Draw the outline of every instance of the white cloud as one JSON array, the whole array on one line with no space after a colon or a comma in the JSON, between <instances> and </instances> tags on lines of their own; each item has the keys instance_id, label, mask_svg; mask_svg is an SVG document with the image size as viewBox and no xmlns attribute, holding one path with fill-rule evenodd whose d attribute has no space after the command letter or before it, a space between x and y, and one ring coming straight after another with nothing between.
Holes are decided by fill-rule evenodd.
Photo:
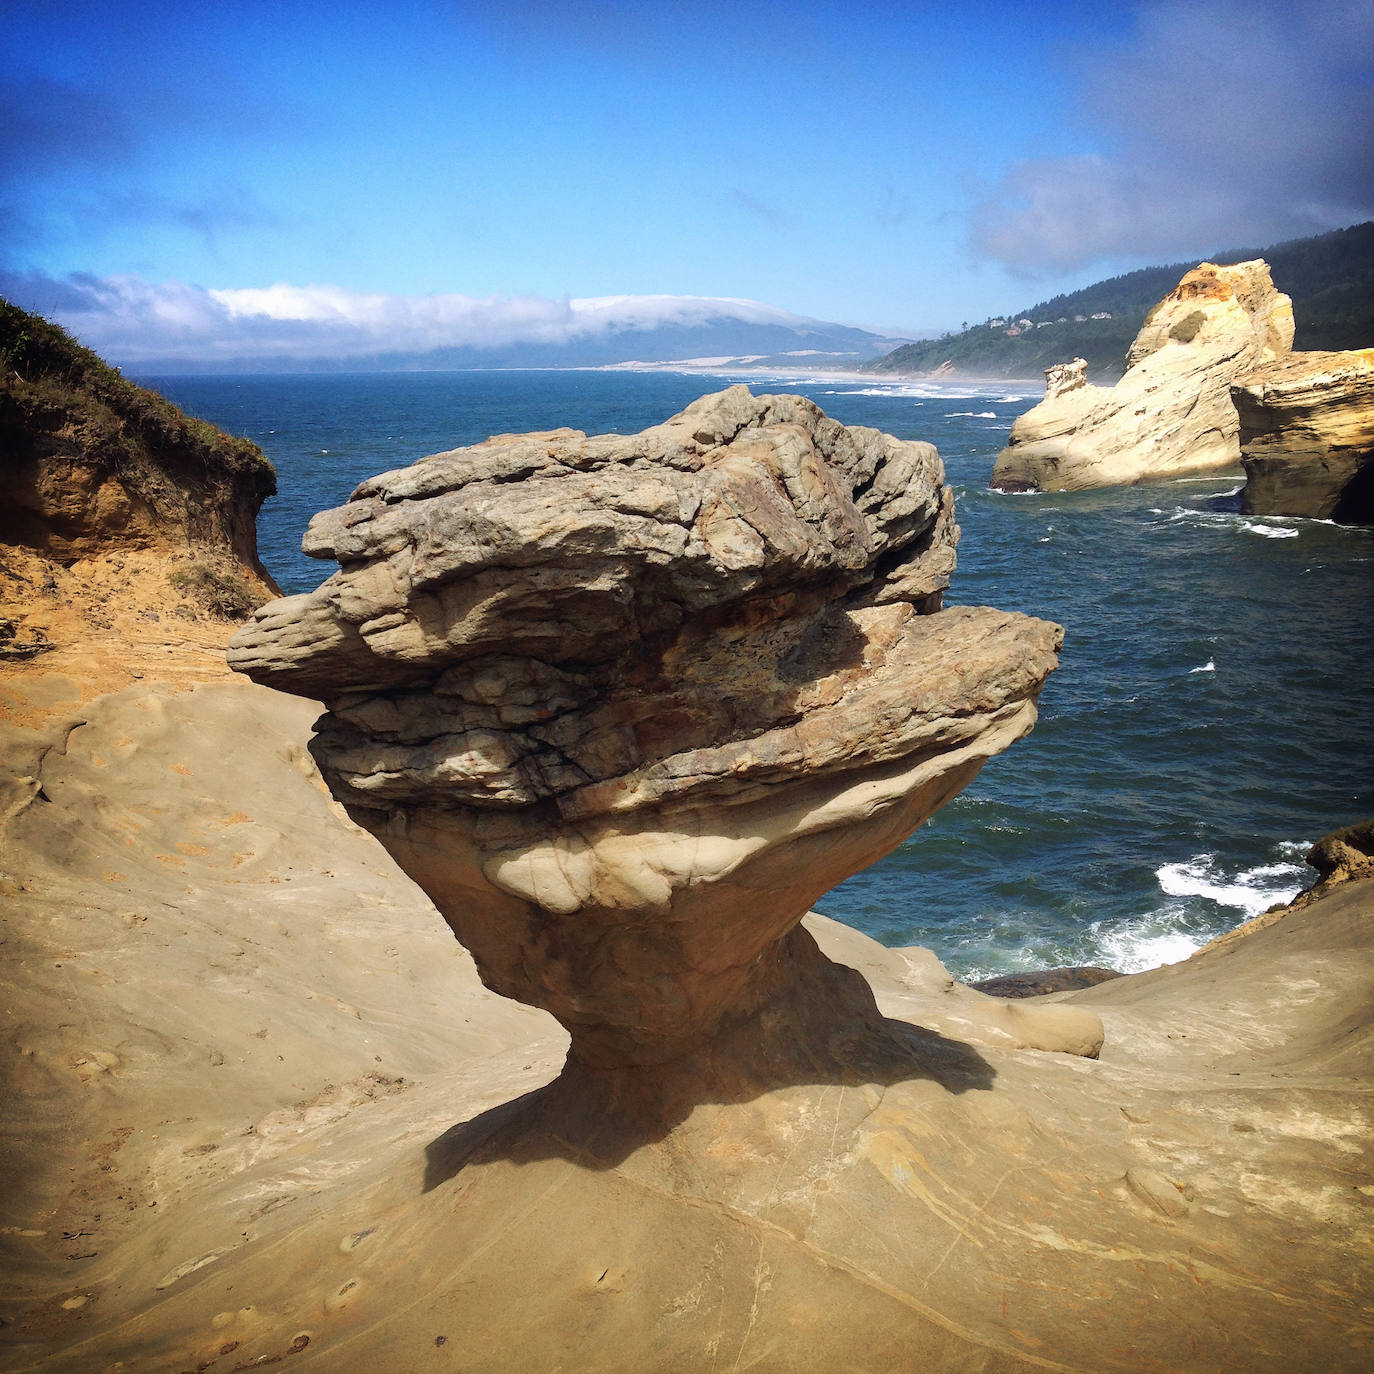
<instances>
[{"instance_id":1,"label":"white cloud","mask_svg":"<svg viewBox=\"0 0 1374 1374\"><path fill-rule=\"evenodd\" d=\"M1374 215L1374 11L1348 0L1311 0L1302 6L1270 0L1161 0L1141 6L1132 40L1117 50L1082 55L1079 77L1085 127L1111 140L1112 153L1026 159L1013 164L973 212L970 235L975 252L1020 271L1065 272L1106 258L1187 256L1197 252L1251 246L1347 225Z\"/></svg>"},{"instance_id":2,"label":"white cloud","mask_svg":"<svg viewBox=\"0 0 1374 1374\"><path fill-rule=\"evenodd\" d=\"M406 296L356 292L329 285L274 285L263 288L209 289L174 282L154 284L134 275L76 276L60 280L31 274L0 279L0 292L51 316L93 350L124 365L181 358L203 364L236 359L347 359L457 347L492 349L518 344L561 344L632 330L700 324L723 318L794 327L810 323L804 318L758 302L740 299L658 295L552 299L530 296L480 298L457 294Z\"/></svg>"}]
</instances>

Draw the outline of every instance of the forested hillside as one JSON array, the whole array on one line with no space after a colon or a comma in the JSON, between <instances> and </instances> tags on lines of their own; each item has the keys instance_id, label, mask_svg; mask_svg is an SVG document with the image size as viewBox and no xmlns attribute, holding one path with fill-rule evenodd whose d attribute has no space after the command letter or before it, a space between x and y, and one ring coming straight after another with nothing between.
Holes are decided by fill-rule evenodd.
<instances>
[{"instance_id":1,"label":"forested hillside","mask_svg":"<svg viewBox=\"0 0 1374 1374\"><path fill-rule=\"evenodd\" d=\"M1127 350L1149 311L1196 262L1183 262L1133 271L1014 312L999 323L989 321L953 335L903 346L871 365L872 370L887 372L930 372L946 364L960 374L993 377L1034 377L1050 365L1081 355L1093 376L1112 381L1121 374ZM1293 299L1296 324L1296 350L1374 348L1374 221L1341 230L1267 247L1235 249L1212 255L1210 261L1225 264L1263 257L1270 265L1275 285ZM1109 319L1092 319L1095 314L1109 314Z\"/></svg>"}]
</instances>

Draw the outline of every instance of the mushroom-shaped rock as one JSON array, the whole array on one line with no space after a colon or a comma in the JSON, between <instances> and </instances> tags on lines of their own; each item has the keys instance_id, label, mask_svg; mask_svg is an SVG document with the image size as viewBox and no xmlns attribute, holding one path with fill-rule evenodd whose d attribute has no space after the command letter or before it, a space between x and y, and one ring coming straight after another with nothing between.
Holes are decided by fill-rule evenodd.
<instances>
[{"instance_id":1,"label":"mushroom-shaped rock","mask_svg":"<svg viewBox=\"0 0 1374 1374\"><path fill-rule=\"evenodd\" d=\"M325 701L313 749L332 790L432 898L496 991L550 1010L571 1032L570 1068L595 1073L661 1064L725 1039L768 1061L824 1063L837 1027L879 1023L859 976L827 963L797 922L821 893L892 848L1034 722L1036 696L1057 658L1058 626L985 608L941 608L958 540L951 495L935 448L836 422L800 396L755 396L737 385L634 437L555 432L494 438L364 482L346 505L315 518L305 548L341 565L315 592L267 605L235 639L230 662L261 683Z\"/></svg>"}]
</instances>

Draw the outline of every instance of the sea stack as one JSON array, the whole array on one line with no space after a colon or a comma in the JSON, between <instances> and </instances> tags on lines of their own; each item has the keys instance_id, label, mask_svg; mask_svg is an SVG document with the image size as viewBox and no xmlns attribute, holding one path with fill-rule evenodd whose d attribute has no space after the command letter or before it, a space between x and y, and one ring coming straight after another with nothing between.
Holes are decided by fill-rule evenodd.
<instances>
[{"instance_id":1,"label":"sea stack","mask_svg":"<svg viewBox=\"0 0 1374 1374\"><path fill-rule=\"evenodd\" d=\"M996 459L990 485L1005 491L1066 490L1133 483L1241 467L1239 427L1229 388L1239 376L1289 354L1295 334L1291 300L1274 289L1267 263L1257 260L1224 267L1205 262L1186 274L1175 289L1151 311L1127 354L1125 375L1111 388L1088 384L1081 360L1048 369L1046 399L1015 421L1007 445Z\"/></svg>"},{"instance_id":2,"label":"sea stack","mask_svg":"<svg viewBox=\"0 0 1374 1374\"><path fill-rule=\"evenodd\" d=\"M1240 378L1230 389L1239 418L1241 452L1247 480L1241 499L1244 512L1256 515L1300 516L1352 524L1374 524L1374 348L1339 352L1296 353L1266 365Z\"/></svg>"},{"instance_id":3,"label":"sea stack","mask_svg":"<svg viewBox=\"0 0 1374 1374\"><path fill-rule=\"evenodd\" d=\"M1057 661L1058 626L985 608L941 609L958 541L951 495L934 447L836 423L803 397L754 395L736 385L633 437L564 431L496 438L375 477L310 525L304 548L341 565L315 592L269 603L235 639L230 663L259 682L326 702L312 751L335 794L433 899L495 991L549 1010L572 1034L568 1072L598 1075L594 1096L625 1095L610 1078L648 1068L634 1096L661 1097L672 1078L652 1067L706 1054L716 1079L785 1078L867 1052L855 1045L880 1025L865 983L822 957L798 922L818 895L892 848L1034 724L1036 695Z\"/></svg>"}]
</instances>

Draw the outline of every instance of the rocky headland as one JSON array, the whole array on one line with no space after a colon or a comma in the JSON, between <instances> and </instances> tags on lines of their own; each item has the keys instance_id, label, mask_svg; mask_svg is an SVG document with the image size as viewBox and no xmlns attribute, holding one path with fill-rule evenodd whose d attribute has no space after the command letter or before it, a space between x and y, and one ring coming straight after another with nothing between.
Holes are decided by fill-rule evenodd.
<instances>
[{"instance_id":1,"label":"rocky headland","mask_svg":"<svg viewBox=\"0 0 1374 1374\"><path fill-rule=\"evenodd\" d=\"M1274 289L1267 264L1258 260L1228 266L1200 263L1152 310L1128 351L1124 376L1112 387L1089 384L1083 359L1048 369L1045 400L1014 421L1007 445L996 460L989 485L1005 491L1072 490L1240 468L1239 422L1230 396L1230 383L1260 366L1289 355L1295 333L1291 301Z\"/></svg>"},{"instance_id":2,"label":"rocky headland","mask_svg":"<svg viewBox=\"0 0 1374 1374\"><path fill-rule=\"evenodd\" d=\"M1230 390L1238 416L1241 453L1246 479L1241 506L1247 514L1309 517L1353 524L1374 524L1374 348L1341 352L1294 353L1238 378Z\"/></svg>"},{"instance_id":3,"label":"rocky headland","mask_svg":"<svg viewBox=\"0 0 1374 1374\"><path fill-rule=\"evenodd\" d=\"M486 1371L1183 1370L1364 1370L1371 1359L1371 908L1364 829L1318 846L1328 881L1310 900L1176 966L1010 1003L958 985L928 950L890 950L804 909L830 883L893 844L1030 725L1059 633L1041 620L941 603L954 566L954 514L935 450L840 426L798 397L756 398L736 388L636 437L510 436L375 478L310 529L308 547L340 565L316 593L265 605L236 641L235 664L302 697L238 679L199 680L199 649L170 645L159 670L98 697L99 676L52 692L54 650L10 663L0 724L5 1113L0 1116L0 1367L8 1371Z\"/></svg>"}]
</instances>

